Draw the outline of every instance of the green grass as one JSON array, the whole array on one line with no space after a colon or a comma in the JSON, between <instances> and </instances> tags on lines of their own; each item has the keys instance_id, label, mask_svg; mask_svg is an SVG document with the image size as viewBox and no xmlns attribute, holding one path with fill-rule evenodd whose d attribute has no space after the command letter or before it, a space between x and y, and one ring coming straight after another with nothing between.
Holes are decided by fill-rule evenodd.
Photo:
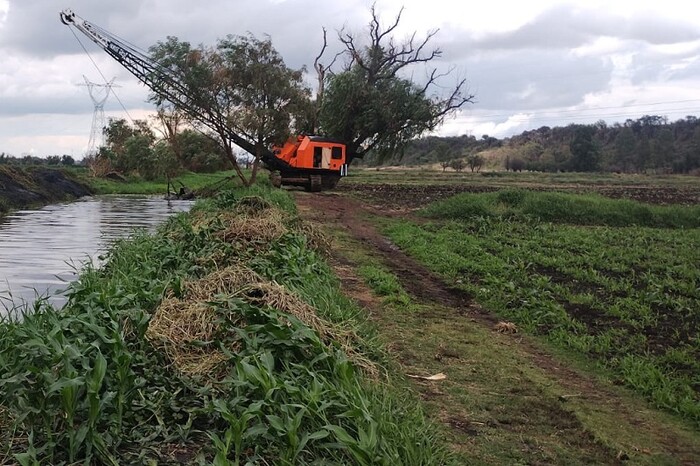
<instances>
[{"instance_id":1,"label":"green grass","mask_svg":"<svg viewBox=\"0 0 700 466\"><path fill-rule=\"evenodd\" d=\"M430 205L423 211L427 217L439 219L458 219L467 220L474 216L505 218L524 220L533 219L548 222L578 225L602 225L622 227L633 226L642 226L668 228L700 228L700 206L689 207L675 206L654 206L630 200L609 199L598 195L581 195L552 192L539 192L520 190L505 190L496 192L480 194L464 193Z\"/></svg>"},{"instance_id":2,"label":"green grass","mask_svg":"<svg viewBox=\"0 0 700 466\"><path fill-rule=\"evenodd\" d=\"M426 213L439 218L457 218L418 225L407 221L387 221L387 231L394 242L454 284L467 290L487 309L518 324L524 331L543 336L554 344L598 362L622 382L645 396L656 405L700 425L700 340L697 335L700 323L700 231L696 228L653 228L638 226L588 226L590 206L601 205L602 211L616 212L615 221L604 220L617 225L626 217L633 225L640 222L636 204L572 196L563 197L516 192L502 192L487 195L459 196L427 208ZM694 208L682 209L649 209L646 224L687 225L696 214ZM540 221L531 206L544 205L542 200L568 200L567 208L548 218L569 224Z\"/></svg>"},{"instance_id":3,"label":"green grass","mask_svg":"<svg viewBox=\"0 0 700 466\"><path fill-rule=\"evenodd\" d=\"M31 311L0 324L0 463L41 464L310 464L449 464L450 458L416 403L405 403L411 393L363 375L354 361L370 359L381 366L384 356L362 311L341 294L336 277L296 227L292 200L282 191L259 185L251 191L230 192L197 205L190 214L178 214L154 235L141 234L117 243L106 256L103 268L86 267L70 286L68 304L59 311L39 301ZM203 348L214 347L226 356L220 379L187 375L155 344L145 337L155 309L166 295L180 296L184 284L205 277L217 268L244 263L265 278L281 284L314 308L318 316L351 340L330 340L285 311L243 299L240 294L218 294L201 304L215 314L218 326L215 340L195 342ZM233 211L242 196L261 195L286 210L289 232L269 243L225 241L222 233L227 225L218 220Z\"/></svg>"},{"instance_id":4,"label":"green grass","mask_svg":"<svg viewBox=\"0 0 700 466\"><path fill-rule=\"evenodd\" d=\"M386 304L401 305L408 305L410 302L410 298L399 282L395 275L392 274L382 268L372 264L367 264L358 268L358 273L378 296L381 296Z\"/></svg>"},{"instance_id":5,"label":"green grass","mask_svg":"<svg viewBox=\"0 0 700 466\"><path fill-rule=\"evenodd\" d=\"M382 264L375 251L359 238L351 238L345 230L333 231L336 240L334 249L350 262L380 302L370 305L382 339L405 374L427 375L443 372L448 377L438 383L415 383L428 416L443 425L440 434L458 456L460 464L490 465L515 464L612 464L620 451L630 457L630 464L650 465L692 463L700 453L688 447L698 442L696 433L673 417L650 408L639 398L605 381L605 370L593 370L590 363L565 351L555 351L557 368L574 367L588 375L570 378L568 372L554 371L533 359L532 348L540 356L553 350L550 345L539 345L521 334L507 335L496 333L491 326L472 318L469 310L445 307L436 303L417 299L400 285L398 277Z\"/></svg>"},{"instance_id":6,"label":"green grass","mask_svg":"<svg viewBox=\"0 0 700 466\"><path fill-rule=\"evenodd\" d=\"M100 178L87 177L87 173L83 172L81 176L83 181L91 186L97 194L165 194L167 187L167 180L164 179L160 180L149 181L139 178L127 178L126 182ZM175 177L172 181L176 189L180 188L180 182L188 188L194 191L213 186L223 183L225 179L236 175L234 171L224 171L226 172L208 173L198 173L188 172ZM232 180L229 186L236 184Z\"/></svg>"}]
</instances>

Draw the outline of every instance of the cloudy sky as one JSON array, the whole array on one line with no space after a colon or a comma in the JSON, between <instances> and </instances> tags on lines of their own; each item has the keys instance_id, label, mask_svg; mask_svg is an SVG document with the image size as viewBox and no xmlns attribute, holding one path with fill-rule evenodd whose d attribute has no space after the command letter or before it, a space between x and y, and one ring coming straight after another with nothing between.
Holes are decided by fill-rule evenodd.
<instances>
[{"instance_id":1,"label":"cloudy sky","mask_svg":"<svg viewBox=\"0 0 700 466\"><path fill-rule=\"evenodd\" d=\"M700 114L700 5L687 0L527 1L377 0L376 7L386 23L405 6L398 37L439 28L432 44L444 52L438 68L454 67L453 78L466 77L476 101L440 127L439 134L505 137L527 129L604 120L610 123L649 114L667 115L670 120ZM80 159L88 143L93 109L82 75L95 82L116 77L118 99L111 95L105 106L107 116L127 118L121 102L132 118L144 118L152 109L145 101L148 90L79 32L78 37L89 51L87 55L69 28L60 24L58 12L65 8L144 49L171 34L194 44L211 44L228 34L268 34L290 67L310 66L322 43L322 25L330 31L329 40L343 27L360 34L368 21L371 0L211 0L199 2L188 0L129 0L113 1L75 0L65 4L48 0L0 0L0 151L18 156L68 154ZM414 78L420 80L425 71L416 69ZM443 83L447 89L453 79Z\"/></svg>"}]
</instances>

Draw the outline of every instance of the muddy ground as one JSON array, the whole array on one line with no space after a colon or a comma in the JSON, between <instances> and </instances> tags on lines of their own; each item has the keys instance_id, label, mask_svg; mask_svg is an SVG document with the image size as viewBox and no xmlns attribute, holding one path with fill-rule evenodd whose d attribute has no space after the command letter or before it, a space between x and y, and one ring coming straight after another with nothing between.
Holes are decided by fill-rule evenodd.
<instances>
[{"instance_id":1,"label":"muddy ground","mask_svg":"<svg viewBox=\"0 0 700 466\"><path fill-rule=\"evenodd\" d=\"M694 464L700 457L700 446L694 444L695 434L677 431L669 425L657 425L655 412L643 402L620 394L619 388L592 375L568 366L533 339L523 335L506 336L494 335L505 354L511 352L522 360L520 366L526 365L547 379L543 385L573 398L542 396L540 386L524 384L515 388L510 403L521 407L492 421L487 414L474 412L471 407L460 410L457 399L448 395L449 390L414 381L415 387L441 424L451 432L451 448L480 464L498 464L501 460L489 460L489 450L513 448L527 464L549 464L564 460L552 452L563 446L577 454L576 464L666 464ZM423 266L404 253L381 234L377 226L377 218L389 216L410 216L410 210L440 198L460 192L473 191L470 186L417 186L383 185L360 186L347 184L334 193L307 194L298 192L295 196L302 216L330 231L341 232L358 245L395 275L412 298L430 308L422 317L426 329L435 321L458 330L456 339L476 329L482 332L493 330L499 319L480 307L467 293L449 286ZM339 247L331 260L348 293L366 308L380 328L394 325L381 320L382 306L354 271L355 265ZM412 371L423 369L427 372L434 361L420 359L412 345L420 346L421 328L416 328L416 339L410 342L399 340L389 342L401 366ZM700 192L669 190L655 193L625 189L620 191L610 190L606 195L650 200L697 203ZM466 371L483 370L497 372L503 368L489 366L489 361L475 362L473 368L462 368L463 363L457 355L453 380ZM439 346L448 352L458 341L445 341ZM617 423L634 437L615 434ZM474 389L498 392L505 388L497 386ZM509 439L499 446L494 439L501 437ZM480 193L491 188L476 187ZM595 427L591 418L604 427ZM497 406L488 409L499 412Z\"/></svg>"}]
</instances>

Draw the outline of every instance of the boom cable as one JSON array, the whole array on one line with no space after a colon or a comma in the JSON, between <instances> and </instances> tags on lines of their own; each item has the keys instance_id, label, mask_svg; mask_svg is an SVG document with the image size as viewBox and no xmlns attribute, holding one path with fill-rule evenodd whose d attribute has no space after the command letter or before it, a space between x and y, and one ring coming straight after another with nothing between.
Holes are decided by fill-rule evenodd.
<instances>
[{"instance_id":1,"label":"boom cable","mask_svg":"<svg viewBox=\"0 0 700 466\"><path fill-rule=\"evenodd\" d=\"M68 27L80 45L106 84L108 84L108 81L103 73L95 61L92 57L87 49L75 32L73 27ZM134 120L131 116L123 103L114 89L111 86L107 92L111 91L114 96L119 103L121 107L126 114L132 124L134 124Z\"/></svg>"}]
</instances>

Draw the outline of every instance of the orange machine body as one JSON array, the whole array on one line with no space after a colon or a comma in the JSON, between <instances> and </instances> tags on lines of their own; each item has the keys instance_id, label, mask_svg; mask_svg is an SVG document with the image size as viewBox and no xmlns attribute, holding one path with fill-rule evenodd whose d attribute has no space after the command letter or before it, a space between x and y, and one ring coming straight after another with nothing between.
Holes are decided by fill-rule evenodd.
<instances>
[{"instance_id":1,"label":"orange machine body","mask_svg":"<svg viewBox=\"0 0 700 466\"><path fill-rule=\"evenodd\" d=\"M291 168L300 169L310 169L327 170L339 173L342 177L346 168L346 146L340 142L326 138L315 136L298 136L294 139L290 139L282 147L273 147L273 152L277 158L287 163Z\"/></svg>"}]
</instances>

